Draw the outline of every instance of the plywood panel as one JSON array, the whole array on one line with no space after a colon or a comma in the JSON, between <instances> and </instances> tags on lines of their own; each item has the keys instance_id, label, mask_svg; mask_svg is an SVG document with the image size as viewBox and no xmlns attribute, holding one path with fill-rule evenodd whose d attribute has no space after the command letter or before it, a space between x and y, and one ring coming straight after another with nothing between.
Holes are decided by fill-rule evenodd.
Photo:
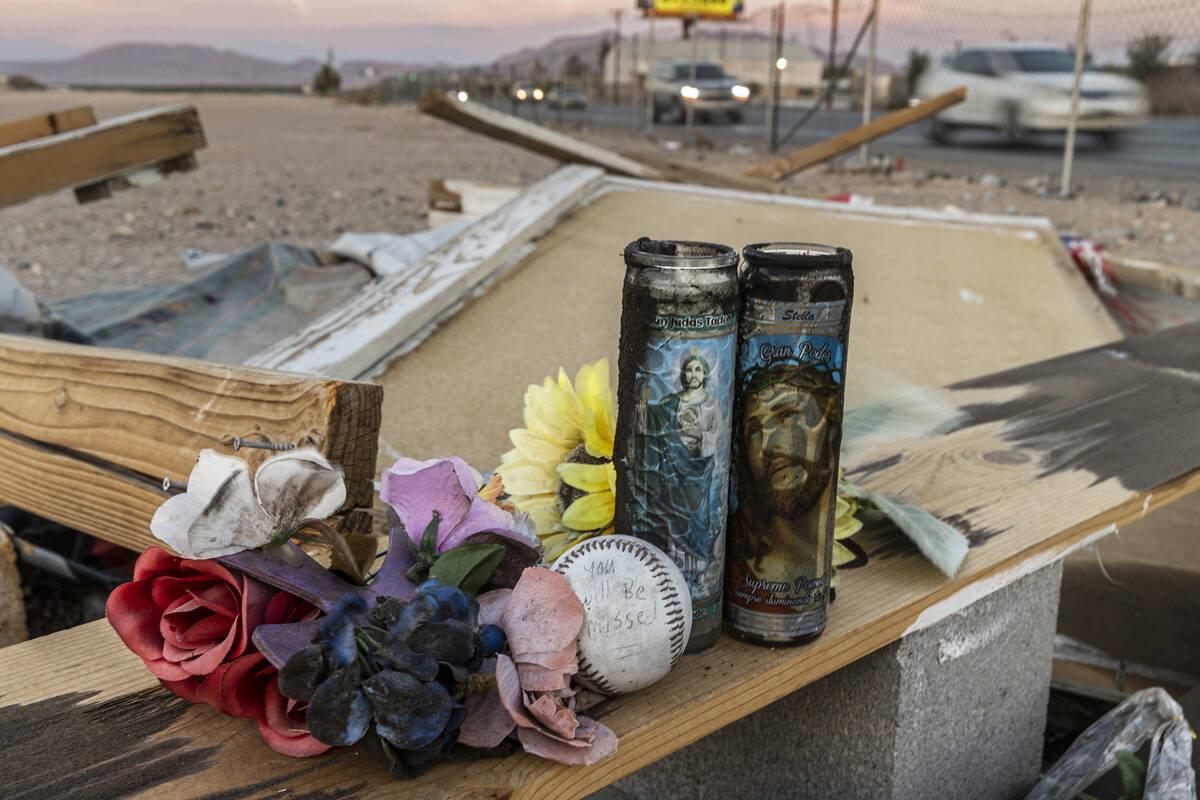
<instances>
[{"instance_id":1,"label":"plywood panel","mask_svg":"<svg viewBox=\"0 0 1200 800\"><path fill-rule=\"evenodd\" d=\"M973 223L868 213L752 194L660 190L642 187L615 190L578 209L543 238L519 267L444 324L443 328L378 379L385 388L382 459L398 454L423 458L457 453L482 470L492 469L509 446L505 432L520 423L524 388L563 365L571 375L580 364L606 355L616 365L624 244L640 236L714 241L736 246L771 240L814 241L848 246L855 254L856 293L849 347L850 404L896 378L915 384L938 386L1090 347L1120 336L1080 276L1048 245L1046 231L1035 226L1004 228Z\"/></svg>"}]
</instances>

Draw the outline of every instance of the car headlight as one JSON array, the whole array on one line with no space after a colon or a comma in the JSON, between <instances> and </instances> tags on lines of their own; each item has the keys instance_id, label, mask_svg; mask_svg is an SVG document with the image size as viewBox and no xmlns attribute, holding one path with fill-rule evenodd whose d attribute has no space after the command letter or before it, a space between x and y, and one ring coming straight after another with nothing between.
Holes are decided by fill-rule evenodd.
<instances>
[{"instance_id":1,"label":"car headlight","mask_svg":"<svg viewBox=\"0 0 1200 800\"><path fill-rule=\"evenodd\" d=\"M466 102L469 98L469 94L465 91L458 91L456 97L459 102Z\"/></svg>"},{"instance_id":2,"label":"car headlight","mask_svg":"<svg viewBox=\"0 0 1200 800\"><path fill-rule=\"evenodd\" d=\"M680 88L680 93L683 98L690 100L695 100L699 98L700 93L698 88L694 86L686 85Z\"/></svg>"},{"instance_id":3,"label":"car headlight","mask_svg":"<svg viewBox=\"0 0 1200 800\"><path fill-rule=\"evenodd\" d=\"M527 99L527 93L525 89L518 89L516 93L517 100L523 100Z\"/></svg>"},{"instance_id":4,"label":"car headlight","mask_svg":"<svg viewBox=\"0 0 1200 800\"><path fill-rule=\"evenodd\" d=\"M734 85L731 89L731 93L737 100L747 100L750 96L750 89L743 85Z\"/></svg>"},{"instance_id":5,"label":"car headlight","mask_svg":"<svg viewBox=\"0 0 1200 800\"><path fill-rule=\"evenodd\" d=\"M539 88L535 88L533 91L533 98L538 101L542 100L544 96L544 92Z\"/></svg>"}]
</instances>

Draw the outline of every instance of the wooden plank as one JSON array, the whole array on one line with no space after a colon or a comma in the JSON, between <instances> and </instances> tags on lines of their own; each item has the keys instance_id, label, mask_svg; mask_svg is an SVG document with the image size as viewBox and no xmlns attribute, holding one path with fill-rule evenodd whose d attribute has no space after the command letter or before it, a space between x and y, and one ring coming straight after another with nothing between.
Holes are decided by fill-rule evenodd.
<instances>
[{"instance_id":1,"label":"wooden plank","mask_svg":"<svg viewBox=\"0 0 1200 800\"><path fill-rule=\"evenodd\" d=\"M564 162L596 166L612 173L648 179L660 178L659 171L640 162L508 114L494 110L474 101L461 102L441 90L433 90L422 97L419 106L422 111L468 129Z\"/></svg>"},{"instance_id":2,"label":"wooden plank","mask_svg":"<svg viewBox=\"0 0 1200 800\"><path fill-rule=\"evenodd\" d=\"M963 101L966 95L966 87L960 87L912 106L892 112L880 118L841 134L797 151L788 156L758 165L744 172L748 176L778 181L872 140L925 118L947 107Z\"/></svg>"},{"instance_id":3,"label":"wooden plank","mask_svg":"<svg viewBox=\"0 0 1200 800\"><path fill-rule=\"evenodd\" d=\"M110 119L89 127L0 148L0 207L22 202L36 196L81 184L92 182L142 166L188 154L207 146L196 109L189 105L177 105L144 111Z\"/></svg>"},{"instance_id":4,"label":"wooden plank","mask_svg":"<svg viewBox=\"0 0 1200 800\"><path fill-rule=\"evenodd\" d=\"M681 164L668 158L646 154L639 154L638 159L660 171L662 180L677 183L771 194L781 191L780 185L772 181L737 173L703 168L692 164Z\"/></svg>"},{"instance_id":5,"label":"wooden plank","mask_svg":"<svg viewBox=\"0 0 1200 800\"><path fill-rule=\"evenodd\" d=\"M413 339L428 333L432 326L455 311L473 289L511 267L531 240L546 232L600 185L604 174L598 169L576 165L563 168L476 223L472 227L413 266L409 271L389 276L363 290L356 299L249 360L251 365L345 378L360 377L393 354L415 346Z\"/></svg>"},{"instance_id":6,"label":"wooden plank","mask_svg":"<svg viewBox=\"0 0 1200 800\"><path fill-rule=\"evenodd\" d=\"M204 447L231 453L234 437L315 447L345 471L348 491L347 507L371 505L382 396L381 387L138 352L73 345L15 336L0 336L0 432L8 435L0 440L0 502L13 504L127 546L153 543L146 524L156 505L166 498L158 487L164 477L185 481L198 453ZM243 449L238 453L255 466L272 453L263 449Z\"/></svg>"},{"instance_id":7,"label":"wooden plank","mask_svg":"<svg viewBox=\"0 0 1200 800\"><path fill-rule=\"evenodd\" d=\"M98 122L91 105L72 108L33 116L0 124L0 148L94 125Z\"/></svg>"},{"instance_id":8,"label":"wooden plank","mask_svg":"<svg viewBox=\"0 0 1200 800\"><path fill-rule=\"evenodd\" d=\"M872 524L855 539L869 553L866 566L844 571L828 629L819 640L801 647L768 650L723 637L707 652L684 656L676 669L654 688L618 699L602 719L621 737L617 755L588 768L561 767L522 754L502 760L445 763L413 781L396 784L357 747L302 761L274 755L260 743L254 721L230 719L170 698L102 621L0 651L0 730L36 730L51 747L9 736L0 746L0 757L16 771L8 783L38 798L66 786L88 786L89 776L104 774L114 788L133 796L175 799L235 795L240 797L315 796L340 791L359 799L388 797L553 799L582 797L912 632L930 625L1155 508L1200 489L1200 348L1195 348L1198 324L1063 357L946 388L945 394L966 417L958 429L942 437L883 444L867 460L849 466L856 479L875 489L896 492L935 512L968 534L973 546L958 576L949 581L915 553L915 548L887 525Z\"/></svg>"}]
</instances>

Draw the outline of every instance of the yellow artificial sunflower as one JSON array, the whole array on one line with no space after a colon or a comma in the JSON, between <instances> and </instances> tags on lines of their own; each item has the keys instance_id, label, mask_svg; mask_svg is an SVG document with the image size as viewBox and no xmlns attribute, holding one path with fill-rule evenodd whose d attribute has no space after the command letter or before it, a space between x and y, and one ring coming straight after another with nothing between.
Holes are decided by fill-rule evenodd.
<instances>
[{"instance_id":1,"label":"yellow artificial sunflower","mask_svg":"<svg viewBox=\"0 0 1200 800\"><path fill-rule=\"evenodd\" d=\"M839 495L836 501L836 510L834 539L833 572L830 586L834 587L838 585L840 578L838 566L848 564L854 561L858 556L841 542L857 533L863 526L862 521L856 518L858 503L856 499L843 497ZM841 471L839 467L839 486L841 482Z\"/></svg>"},{"instance_id":2,"label":"yellow artificial sunflower","mask_svg":"<svg viewBox=\"0 0 1200 800\"><path fill-rule=\"evenodd\" d=\"M524 427L511 430L509 436L514 448L503 455L497 471L515 509L529 515L543 544L545 561L552 562L573 545L594 536L612 533L616 472L612 461L615 424L607 358L579 368L573 384L561 367L556 381L548 376L541 385L529 385L524 398Z\"/></svg>"}]
</instances>

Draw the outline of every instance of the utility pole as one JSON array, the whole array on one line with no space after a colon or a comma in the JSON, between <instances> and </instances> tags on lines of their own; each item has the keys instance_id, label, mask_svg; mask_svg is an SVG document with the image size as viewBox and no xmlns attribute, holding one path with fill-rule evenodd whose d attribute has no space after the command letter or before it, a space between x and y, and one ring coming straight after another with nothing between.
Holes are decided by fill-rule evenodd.
<instances>
[{"instance_id":1,"label":"utility pole","mask_svg":"<svg viewBox=\"0 0 1200 800\"><path fill-rule=\"evenodd\" d=\"M776 63L778 57L775 53L776 32L779 26L778 7L770 9L770 32L766 50L767 60L767 84L768 96L766 100L766 133L768 150L773 151L776 144L775 131L777 130L776 119L778 110L776 100L777 96L776 86L780 78Z\"/></svg>"},{"instance_id":2,"label":"utility pole","mask_svg":"<svg viewBox=\"0 0 1200 800\"><path fill-rule=\"evenodd\" d=\"M630 100L631 108L631 129L636 132L638 128L640 105L638 102L639 97L637 93L637 69L639 44L637 33L631 34L631 62L630 66L631 88Z\"/></svg>"},{"instance_id":3,"label":"utility pole","mask_svg":"<svg viewBox=\"0 0 1200 800\"><path fill-rule=\"evenodd\" d=\"M830 76L829 80L833 85L833 91L828 92L827 109L832 110L834 95L836 91L836 83L838 79L836 53L839 9L840 0L832 0L832 12L830 32L830 44L829 48L827 70Z\"/></svg>"},{"instance_id":4,"label":"utility pole","mask_svg":"<svg viewBox=\"0 0 1200 800\"><path fill-rule=\"evenodd\" d=\"M620 65L621 29L621 18L624 12L623 9L615 9L610 12L613 14L615 22L615 38L613 48L613 61L614 65L613 76L613 100L614 104L619 104L620 100L620 78L621 74Z\"/></svg>"},{"instance_id":5,"label":"utility pole","mask_svg":"<svg viewBox=\"0 0 1200 800\"><path fill-rule=\"evenodd\" d=\"M1071 184L1075 139L1081 87L1081 77L1086 58L1088 29L1090 17L1091 0L1081 0L1077 39L1073 89L1067 130L1060 190L1060 197L1071 197Z\"/></svg>"},{"instance_id":6,"label":"utility pole","mask_svg":"<svg viewBox=\"0 0 1200 800\"><path fill-rule=\"evenodd\" d=\"M781 0L778 6L775 29L774 48L774 58L771 67L773 71L773 92L771 102L774 110L770 132L770 149L773 153L778 147L778 131L780 115L780 95L782 79L783 59L783 35L785 19L785 3Z\"/></svg>"},{"instance_id":7,"label":"utility pole","mask_svg":"<svg viewBox=\"0 0 1200 800\"><path fill-rule=\"evenodd\" d=\"M654 125L654 95L652 83L654 71L655 45L655 13L653 7L648 11L649 23L647 53L646 94L646 129L648 134L652 134Z\"/></svg>"},{"instance_id":8,"label":"utility pole","mask_svg":"<svg viewBox=\"0 0 1200 800\"><path fill-rule=\"evenodd\" d=\"M865 80L863 106L862 125L870 123L873 103L873 93L875 76L876 43L877 39L879 0L872 0L871 9L871 24L866 75ZM869 160L869 144L865 143L861 146L860 155L862 163L866 165Z\"/></svg>"}]
</instances>

